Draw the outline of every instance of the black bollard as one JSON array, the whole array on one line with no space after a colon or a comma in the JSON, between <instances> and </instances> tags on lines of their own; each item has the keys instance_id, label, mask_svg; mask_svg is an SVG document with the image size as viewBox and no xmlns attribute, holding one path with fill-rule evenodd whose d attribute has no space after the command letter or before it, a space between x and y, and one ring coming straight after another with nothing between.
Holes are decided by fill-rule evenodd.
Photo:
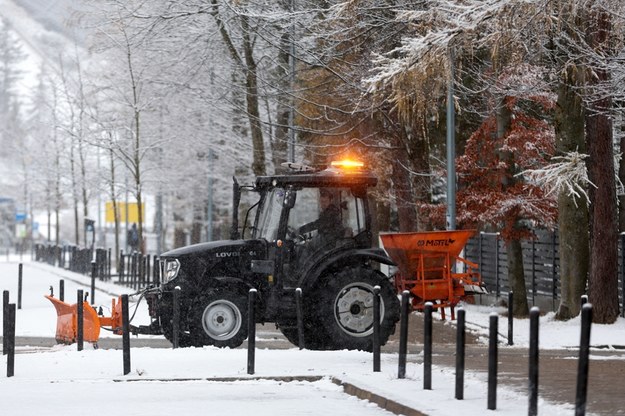
<instances>
[{"instance_id":1,"label":"black bollard","mask_svg":"<svg viewBox=\"0 0 625 416\"><path fill-rule=\"evenodd\" d=\"M305 348L304 331L303 315L302 304L302 292L301 288L296 288L295 292L296 308L297 319L298 339L299 349L301 350Z\"/></svg>"},{"instance_id":2,"label":"black bollard","mask_svg":"<svg viewBox=\"0 0 625 416\"><path fill-rule=\"evenodd\" d=\"M125 375L129 374L131 370L130 349L130 334L128 294L124 294L121 299L122 305L122 333L123 355L123 374Z\"/></svg>"},{"instance_id":3,"label":"black bollard","mask_svg":"<svg viewBox=\"0 0 625 416\"><path fill-rule=\"evenodd\" d=\"M179 286L175 286L173 293L173 297L172 326L172 340L173 348L175 349L179 347L180 321L180 292L181 288Z\"/></svg>"},{"instance_id":4,"label":"black bollard","mask_svg":"<svg viewBox=\"0 0 625 416\"><path fill-rule=\"evenodd\" d=\"M498 358L497 340L498 326L498 317L496 313L492 313L490 316L489 337L489 346L488 369L488 387L487 408L490 410L496 410L496 405L497 374Z\"/></svg>"},{"instance_id":5,"label":"black bollard","mask_svg":"<svg viewBox=\"0 0 625 416\"><path fill-rule=\"evenodd\" d=\"M511 290L508 294L508 336L507 334L508 340L508 345L512 345L514 344L513 339L513 319L514 315L513 306L513 293Z\"/></svg>"},{"instance_id":6,"label":"black bollard","mask_svg":"<svg viewBox=\"0 0 625 416\"><path fill-rule=\"evenodd\" d=\"M423 361L424 369L424 373L423 388L427 391L432 389L431 381L432 377L432 314L433 306L431 302L426 302L424 310L424 357Z\"/></svg>"},{"instance_id":7,"label":"black bollard","mask_svg":"<svg viewBox=\"0 0 625 416\"><path fill-rule=\"evenodd\" d=\"M59 299L60 301L64 301L64 280L62 279L60 279L59 284Z\"/></svg>"},{"instance_id":8,"label":"black bollard","mask_svg":"<svg viewBox=\"0 0 625 416\"><path fill-rule=\"evenodd\" d=\"M83 307L83 290L78 289L77 292L77 335L76 339L77 345L77 350L82 352L83 348L84 324L83 316L84 312Z\"/></svg>"},{"instance_id":9,"label":"black bollard","mask_svg":"<svg viewBox=\"0 0 625 416\"><path fill-rule=\"evenodd\" d=\"M372 341L373 363L373 372L381 372L380 357L381 352L380 343L380 293L381 287L376 285L373 290L373 330Z\"/></svg>"},{"instance_id":10,"label":"black bollard","mask_svg":"<svg viewBox=\"0 0 625 416\"><path fill-rule=\"evenodd\" d=\"M406 370L407 348L409 309L409 291L403 290L401 297L401 307L400 330L400 339L398 365L398 378L401 379L405 378Z\"/></svg>"},{"instance_id":11,"label":"black bollard","mask_svg":"<svg viewBox=\"0 0 625 416\"><path fill-rule=\"evenodd\" d=\"M588 304L588 295L582 295L581 298L581 304L582 308L587 302Z\"/></svg>"},{"instance_id":12,"label":"black bollard","mask_svg":"<svg viewBox=\"0 0 625 416\"><path fill-rule=\"evenodd\" d=\"M584 416L586 411L587 391L589 367L590 339L592 318L592 304L586 303L582 306L581 317L581 330L580 345L578 363L578 374L576 390L575 412L575 416Z\"/></svg>"},{"instance_id":13,"label":"black bollard","mask_svg":"<svg viewBox=\"0 0 625 416\"><path fill-rule=\"evenodd\" d=\"M455 396L456 399L461 400L464 398L464 383L465 361L465 355L466 333L465 325L466 319L466 311L461 307L457 312L458 313L457 320L456 354Z\"/></svg>"},{"instance_id":14,"label":"black bollard","mask_svg":"<svg viewBox=\"0 0 625 416\"><path fill-rule=\"evenodd\" d=\"M97 275L97 264L94 260L91 263L91 305L95 305L95 283Z\"/></svg>"},{"instance_id":15,"label":"black bollard","mask_svg":"<svg viewBox=\"0 0 625 416\"><path fill-rule=\"evenodd\" d=\"M256 325L255 318L255 308L257 289L250 289L248 296L248 344L247 367L247 373L251 375L254 374L255 362L255 329Z\"/></svg>"},{"instance_id":16,"label":"black bollard","mask_svg":"<svg viewBox=\"0 0 625 416\"><path fill-rule=\"evenodd\" d=\"M7 377L12 377L14 374L14 368L15 346L15 332L16 310L16 304L9 304L8 315L8 320L9 326L6 332L7 340Z\"/></svg>"},{"instance_id":17,"label":"black bollard","mask_svg":"<svg viewBox=\"0 0 625 416\"><path fill-rule=\"evenodd\" d=\"M538 391L539 369L539 319L540 311L538 307L532 307L530 311L530 333L529 356L529 401L528 416L536 416L538 413Z\"/></svg>"},{"instance_id":18,"label":"black bollard","mask_svg":"<svg viewBox=\"0 0 625 416\"><path fill-rule=\"evenodd\" d=\"M9 291L4 289L3 294L3 351L3 355L7 355L7 346L8 336L7 336L9 325Z\"/></svg>"},{"instance_id":19,"label":"black bollard","mask_svg":"<svg viewBox=\"0 0 625 416\"><path fill-rule=\"evenodd\" d=\"M23 264L19 262L18 269L18 290L17 309L20 310L22 309L22 290L23 284L22 286L23 274Z\"/></svg>"}]
</instances>

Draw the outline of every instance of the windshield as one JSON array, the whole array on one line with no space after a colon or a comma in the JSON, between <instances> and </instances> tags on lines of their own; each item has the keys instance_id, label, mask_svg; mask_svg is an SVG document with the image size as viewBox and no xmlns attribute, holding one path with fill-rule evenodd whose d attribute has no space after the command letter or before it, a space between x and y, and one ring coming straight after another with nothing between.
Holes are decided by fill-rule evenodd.
<instances>
[{"instance_id":1,"label":"windshield","mask_svg":"<svg viewBox=\"0 0 625 416\"><path fill-rule=\"evenodd\" d=\"M256 238L263 238L269 241L276 241L285 193L284 188L274 188L268 192L263 204L260 208L258 219L258 228L256 231Z\"/></svg>"},{"instance_id":2,"label":"windshield","mask_svg":"<svg viewBox=\"0 0 625 416\"><path fill-rule=\"evenodd\" d=\"M364 206L362 199L354 196L349 188L306 188L298 190L297 199L295 205L290 212L288 223L290 228L295 229L299 229L308 224L315 221L320 217L320 213L326 208L321 197L322 193L331 197L325 203L333 205L335 210L332 214L336 216L333 226L338 228L334 231L340 232L341 237L350 237L363 231L366 227L365 221ZM311 235L316 235L317 229L311 231Z\"/></svg>"},{"instance_id":3,"label":"windshield","mask_svg":"<svg viewBox=\"0 0 625 416\"><path fill-rule=\"evenodd\" d=\"M353 195L350 188L304 188L297 190L297 198L292 199L294 203L290 211L288 222L288 228L293 231L298 230L313 237L318 233L318 229L313 225L320 216L324 208L321 194L331 194L330 202L334 210L332 214L333 222L331 226L333 232L340 238L353 237L366 229L364 206L362 199ZM285 196L288 192L283 188L279 187L268 190L258 214L257 228L255 232L255 238L263 238L270 242L277 241L282 210L286 208ZM291 195L296 190L290 189Z\"/></svg>"}]
</instances>

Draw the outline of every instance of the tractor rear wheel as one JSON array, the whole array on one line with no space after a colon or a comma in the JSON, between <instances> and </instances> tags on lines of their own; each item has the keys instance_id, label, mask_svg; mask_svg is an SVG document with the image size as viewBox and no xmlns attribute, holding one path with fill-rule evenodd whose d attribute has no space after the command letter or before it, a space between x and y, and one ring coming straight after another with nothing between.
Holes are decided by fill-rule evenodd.
<instances>
[{"instance_id":1,"label":"tractor rear wheel","mask_svg":"<svg viewBox=\"0 0 625 416\"><path fill-rule=\"evenodd\" d=\"M210 290L195 301L190 316L189 326L192 337L196 345L209 345L234 348L240 346L247 337L248 325L247 297L238 291L226 288L216 288Z\"/></svg>"},{"instance_id":2,"label":"tractor rear wheel","mask_svg":"<svg viewBox=\"0 0 625 416\"><path fill-rule=\"evenodd\" d=\"M394 332L396 323L399 319L399 301L391 283L383 274L368 268L345 268L337 273L327 276L322 283L317 303L317 319L326 334L328 342L327 349L354 349L371 351L373 339L373 312L374 286L380 286L380 341L383 346Z\"/></svg>"}]
</instances>

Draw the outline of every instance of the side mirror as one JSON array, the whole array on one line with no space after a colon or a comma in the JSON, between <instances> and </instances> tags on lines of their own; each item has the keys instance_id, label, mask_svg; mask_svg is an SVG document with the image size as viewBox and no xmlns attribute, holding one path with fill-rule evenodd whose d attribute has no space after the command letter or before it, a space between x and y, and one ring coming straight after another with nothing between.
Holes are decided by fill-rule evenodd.
<instances>
[{"instance_id":1,"label":"side mirror","mask_svg":"<svg viewBox=\"0 0 625 416\"><path fill-rule=\"evenodd\" d=\"M290 209L294 207L296 200L296 193L295 191L291 189L287 189L285 193L284 199L283 202L283 206Z\"/></svg>"}]
</instances>

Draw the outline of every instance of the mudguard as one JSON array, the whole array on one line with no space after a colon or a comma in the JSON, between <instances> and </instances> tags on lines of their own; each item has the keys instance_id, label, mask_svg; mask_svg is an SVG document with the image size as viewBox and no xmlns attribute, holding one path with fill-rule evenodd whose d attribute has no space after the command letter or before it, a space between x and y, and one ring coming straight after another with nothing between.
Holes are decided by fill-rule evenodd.
<instances>
[{"instance_id":1,"label":"mudguard","mask_svg":"<svg viewBox=\"0 0 625 416\"><path fill-rule=\"evenodd\" d=\"M309 268L303 275L299 282L299 287L306 288L314 286L319 278L327 270L337 270L345 266L364 263L366 261L374 261L393 266L397 264L391 260L383 249L379 248L365 248L355 249L352 248L348 249L339 249L338 251L330 252L320 260Z\"/></svg>"}]
</instances>

